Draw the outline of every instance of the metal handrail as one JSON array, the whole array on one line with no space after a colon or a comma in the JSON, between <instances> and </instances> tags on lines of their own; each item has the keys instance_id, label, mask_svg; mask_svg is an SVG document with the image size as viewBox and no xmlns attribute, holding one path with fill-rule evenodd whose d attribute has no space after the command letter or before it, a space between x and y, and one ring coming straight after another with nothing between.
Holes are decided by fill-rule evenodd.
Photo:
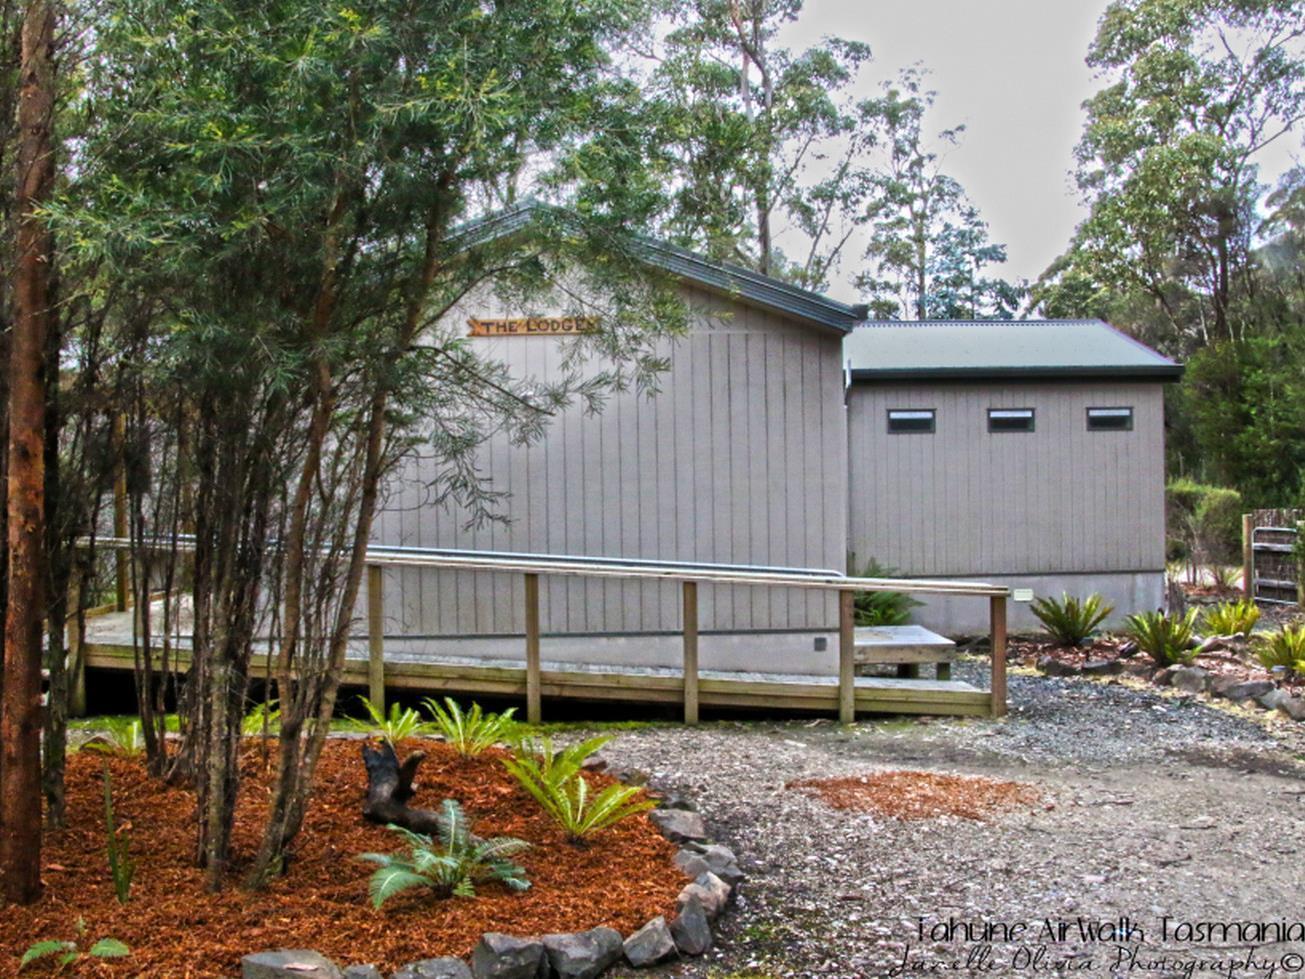
<instances>
[{"instance_id":1,"label":"metal handrail","mask_svg":"<svg viewBox=\"0 0 1305 979\"><path fill-rule=\"evenodd\" d=\"M925 579L852 577L828 570L771 567L569 555L556 556L524 553L369 545L366 551L365 564L378 567L402 567L594 577L614 577L682 582L802 588L818 590L866 592L891 591L927 594L957 594L984 597L1008 597L1011 591L1004 586L978 582ZM129 538L107 537L96 539L95 544L115 550L133 545ZM155 539L139 543L152 550L169 550L175 545L170 541ZM178 536L175 546L181 551L192 551L195 546L194 537Z\"/></svg>"}]
</instances>

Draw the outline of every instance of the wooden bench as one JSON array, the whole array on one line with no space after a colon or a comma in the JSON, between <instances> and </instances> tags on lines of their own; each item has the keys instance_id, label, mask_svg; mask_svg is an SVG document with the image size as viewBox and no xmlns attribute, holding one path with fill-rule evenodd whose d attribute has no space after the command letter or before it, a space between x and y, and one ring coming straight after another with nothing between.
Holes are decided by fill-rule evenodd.
<instances>
[{"instance_id":1,"label":"wooden bench","mask_svg":"<svg viewBox=\"0 0 1305 979\"><path fill-rule=\"evenodd\" d=\"M921 664L934 663L938 680L949 680L951 676L951 663L958 658L955 642L918 625L857 627L854 631L854 661L859 675L863 673L862 666L897 665L899 678L917 678Z\"/></svg>"}]
</instances>

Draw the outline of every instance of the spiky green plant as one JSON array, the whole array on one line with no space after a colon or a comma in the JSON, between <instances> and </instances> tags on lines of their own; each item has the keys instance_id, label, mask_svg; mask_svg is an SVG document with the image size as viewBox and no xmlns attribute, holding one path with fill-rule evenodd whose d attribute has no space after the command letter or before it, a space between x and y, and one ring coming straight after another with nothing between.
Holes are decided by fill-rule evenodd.
<instances>
[{"instance_id":1,"label":"spiky green plant","mask_svg":"<svg viewBox=\"0 0 1305 979\"><path fill-rule=\"evenodd\" d=\"M1305 624L1295 626L1285 625L1275 632L1255 634L1255 652L1260 664L1266 669L1305 675Z\"/></svg>"},{"instance_id":2,"label":"spiky green plant","mask_svg":"<svg viewBox=\"0 0 1305 979\"><path fill-rule=\"evenodd\" d=\"M426 727L419 713L411 708L400 709L398 702L390 704L388 715L384 713L365 696L360 696L359 699L371 722L371 729L376 735L396 749L401 742L423 733Z\"/></svg>"},{"instance_id":3,"label":"spiky green plant","mask_svg":"<svg viewBox=\"0 0 1305 979\"><path fill-rule=\"evenodd\" d=\"M1041 597L1034 600L1030 608L1049 634L1061 645L1076 645L1093 634L1104 620L1114 611L1113 606L1106 604L1100 594L1094 593L1082 600L1063 592L1062 598L1058 600L1052 597Z\"/></svg>"},{"instance_id":4,"label":"spiky green plant","mask_svg":"<svg viewBox=\"0 0 1305 979\"><path fill-rule=\"evenodd\" d=\"M513 728L515 708L510 708L501 714L483 713L479 705L473 702L469 710L464 712L458 703L451 698L444 697L444 708L432 698L427 698L422 702L431 715L433 728L463 757L477 756L498 742L506 740Z\"/></svg>"},{"instance_id":5,"label":"spiky green plant","mask_svg":"<svg viewBox=\"0 0 1305 979\"><path fill-rule=\"evenodd\" d=\"M523 742L503 764L525 789L566 834L571 843L580 843L588 837L629 817L655 807L650 800L637 798L640 789L613 783L591 797L588 782L582 771L585 760L610 738L597 737L555 751L549 738L545 738L537 743Z\"/></svg>"},{"instance_id":6,"label":"spiky green plant","mask_svg":"<svg viewBox=\"0 0 1305 979\"><path fill-rule=\"evenodd\" d=\"M104 727L95 731L93 735L83 745L84 749L122 757L137 757L145 751L145 742L141 725L138 719L115 717L105 719Z\"/></svg>"},{"instance_id":7,"label":"spiky green plant","mask_svg":"<svg viewBox=\"0 0 1305 979\"><path fill-rule=\"evenodd\" d=\"M857 626L894 626L906 624L910 620L911 609L924 604L907 593L896 591L863 591L856 593L853 601L854 621ZM868 578L893 578L898 576L896 569L882 565L871 559L855 577Z\"/></svg>"},{"instance_id":8,"label":"spiky green plant","mask_svg":"<svg viewBox=\"0 0 1305 979\"><path fill-rule=\"evenodd\" d=\"M248 737L265 733L274 734L279 731L281 715L281 711L276 705L276 700L258 702L252 708L242 719L242 733Z\"/></svg>"},{"instance_id":9,"label":"spiky green plant","mask_svg":"<svg viewBox=\"0 0 1305 979\"><path fill-rule=\"evenodd\" d=\"M1158 612L1146 612L1130 615L1126 618L1128 635L1136 642L1140 650L1149 655L1156 664L1162 667L1188 663L1195 657L1196 651L1192 646L1193 632L1198 613L1198 609L1192 608L1180 616L1171 616Z\"/></svg>"},{"instance_id":10,"label":"spiky green plant","mask_svg":"<svg viewBox=\"0 0 1305 979\"><path fill-rule=\"evenodd\" d=\"M1208 569L1212 580L1217 590L1226 593L1235 591L1242 571L1240 567L1218 564L1212 564Z\"/></svg>"},{"instance_id":11,"label":"spiky green plant","mask_svg":"<svg viewBox=\"0 0 1305 979\"><path fill-rule=\"evenodd\" d=\"M135 862L129 855L130 840L125 831L118 828L112 799L112 779L107 762L103 771L103 786L106 829L106 853L117 900L124 905L129 901L131 885L135 870Z\"/></svg>"},{"instance_id":12,"label":"spiky green plant","mask_svg":"<svg viewBox=\"0 0 1305 979\"><path fill-rule=\"evenodd\" d=\"M406 851L393 854L365 853L359 858L379 865L369 881L369 892L374 908L378 909L394 895L417 888L428 888L438 897L475 897L475 884L497 880L515 891L524 891L530 887L523 868L507 859L529 848L530 843L510 837L482 839L472 834L461 806L456 800L447 799L442 803L438 845L429 837L392 824L387 828L403 837L408 845Z\"/></svg>"},{"instance_id":13,"label":"spiky green plant","mask_svg":"<svg viewBox=\"0 0 1305 979\"><path fill-rule=\"evenodd\" d=\"M101 938L83 951L81 945L86 933L85 919L78 918L76 927L79 938L75 941L48 940L36 942L26 950L20 960L19 971L37 961L54 957L55 974L62 974L68 967L85 958L108 959L124 958L131 954L129 947L115 938Z\"/></svg>"},{"instance_id":14,"label":"spiky green plant","mask_svg":"<svg viewBox=\"0 0 1305 979\"><path fill-rule=\"evenodd\" d=\"M1215 604L1203 611L1202 620L1204 628L1208 634L1222 636L1250 633L1260 618L1261 612L1254 602L1244 599Z\"/></svg>"}]
</instances>

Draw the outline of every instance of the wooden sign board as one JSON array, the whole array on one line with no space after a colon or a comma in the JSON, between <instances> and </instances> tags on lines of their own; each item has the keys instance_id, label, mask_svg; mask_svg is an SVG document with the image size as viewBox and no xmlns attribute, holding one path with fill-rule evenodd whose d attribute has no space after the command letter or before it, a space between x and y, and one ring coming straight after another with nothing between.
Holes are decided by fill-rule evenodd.
<instances>
[{"instance_id":1,"label":"wooden sign board","mask_svg":"<svg viewBox=\"0 0 1305 979\"><path fill-rule=\"evenodd\" d=\"M597 329L598 321L597 317L527 317L490 319L469 318L470 336L476 337L527 336L549 336L582 334L592 332Z\"/></svg>"}]
</instances>

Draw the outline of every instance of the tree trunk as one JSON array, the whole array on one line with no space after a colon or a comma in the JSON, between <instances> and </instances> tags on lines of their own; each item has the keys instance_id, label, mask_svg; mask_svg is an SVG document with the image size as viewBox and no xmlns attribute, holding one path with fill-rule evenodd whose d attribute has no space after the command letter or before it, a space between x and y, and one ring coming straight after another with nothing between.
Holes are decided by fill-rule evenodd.
<instances>
[{"instance_id":1,"label":"tree trunk","mask_svg":"<svg viewBox=\"0 0 1305 979\"><path fill-rule=\"evenodd\" d=\"M49 319L52 241L47 228L34 212L48 199L53 180L52 120L54 97L54 10L45 0L30 0L23 25L15 208L17 216L14 310L10 355L10 423L8 445L8 591L5 621L5 680L0 712L0 858L4 899L17 903L33 903L40 895L41 798L40 705L45 580L44 521L45 338Z\"/></svg>"},{"instance_id":2,"label":"tree trunk","mask_svg":"<svg viewBox=\"0 0 1305 979\"><path fill-rule=\"evenodd\" d=\"M362 813L368 821L382 825L394 824L428 836L437 836L443 821L438 812L410 807L407 803L414 793L413 784L418 767L426 756L424 752L413 752L400 763L393 747L386 741L378 747L374 748L366 744L362 745L362 755L368 778L368 790Z\"/></svg>"}]
</instances>

